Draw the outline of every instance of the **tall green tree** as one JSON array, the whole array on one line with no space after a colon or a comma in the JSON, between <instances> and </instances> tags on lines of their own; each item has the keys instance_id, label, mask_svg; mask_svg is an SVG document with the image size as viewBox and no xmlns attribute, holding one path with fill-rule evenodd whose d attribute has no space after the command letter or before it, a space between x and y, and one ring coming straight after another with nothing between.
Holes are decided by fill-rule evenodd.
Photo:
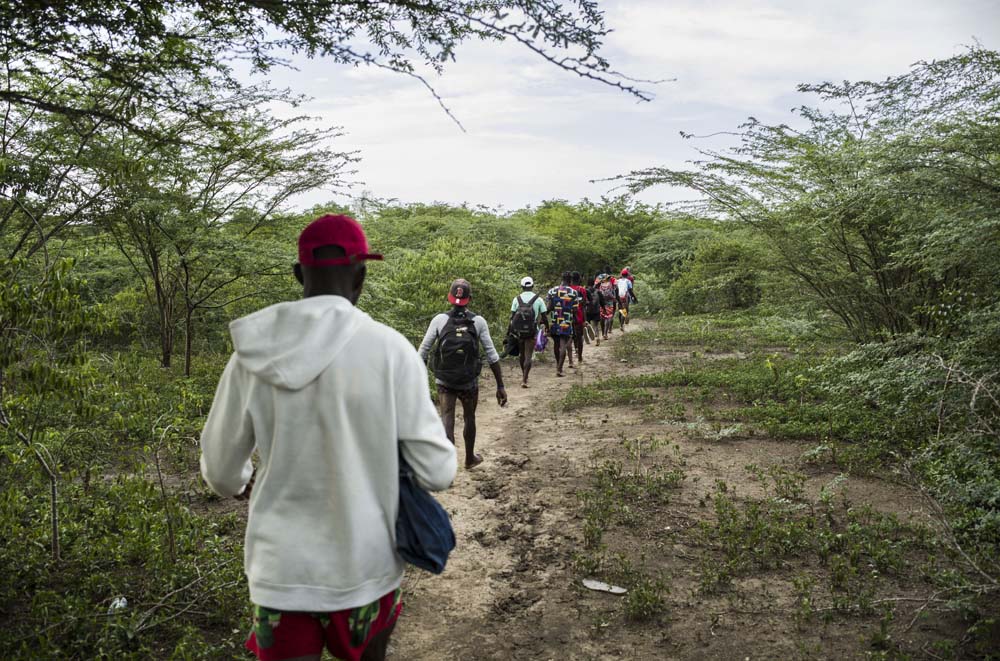
<instances>
[{"instance_id":1,"label":"tall green tree","mask_svg":"<svg viewBox=\"0 0 1000 661\"><path fill-rule=\"evenodd\" d=\"M960 297L966 312L995 305L998 272L1000 161L1000 54L975 47L964 54L945 60L917 64L910 72L881 82L805 85L800 90L820 95L824 108L800 108L804 128L765 124L752 118L742 127L742 143L731 153L708 152L700 169L687 171L658 168L636 171L621 178L633 192L664 184L689 187L704 195L704 213L748 225L765 236L779 257L779 265L803 284L812 297L836 316L858 341L913 332L939 334L953 331Z\"/></svg>"},{"instance_id":2,"label":"tall green tree","mask_svg":"<svg viewBox=\"0 0 1000 661\"><path fill-rule=\"evenodd\" d=\"M278 266L275 259L251 244L249 237L262 227L283 218L283 206L289 198L314 188L336 186L356 157L323 147L328 139L337 136L336 130L316 131L302 127L302 118L276 119L260 109L244 108L240 118L229 118L226 130L214 135L197 123L185 122L167 129L184 140L160 144L153 154L146 153L147 142L124 132L106 143L107 167L101 176L113 193L115 204L100 220L137 275L151 308L157 312L162 366L171 366L177 328L182 324L185 335L185 373L189 373L196 315L199 310L223 306L235 298L229 294L243 279L271 275ZM244 292L233 296L240 298L251 294Z\"/></svg>"},{"instance_id":3,"label":"tall green tree","mask_svg":"<svg viewBox=\"0 0 1000 661\"><path fill-rule=\"evenodd\" d=\"M0 100L64 116L100 118L144 134L151 130L129 108L199 116L199 102L183 94L190 84L208 81L231 90L240 87L229 65L236 60L248 61L257 71L283 64L287 52L327 57L340 64L376 66L419 77L418 65L439 72L454 57L459 44L470 39L517 42L553 65L647 99L648 95L614 70L600 52L608 31L601 11L593 0L458 0L345 2L341 0L224 2L220 0L154 0L137 3L126 0L31 0L0 4L0 47L9 83L0 87ZM23 84L24 76L45 75L57 66L68 84L99 82L129 91L127 108L47 94L45 90Z\"/></svg>"}]
</instances>

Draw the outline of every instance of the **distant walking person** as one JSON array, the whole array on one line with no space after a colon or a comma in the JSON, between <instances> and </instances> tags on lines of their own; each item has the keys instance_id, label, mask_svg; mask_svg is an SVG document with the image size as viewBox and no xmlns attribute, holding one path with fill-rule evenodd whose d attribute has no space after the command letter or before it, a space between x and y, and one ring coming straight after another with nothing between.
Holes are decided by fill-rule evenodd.
<instances>
[{"instance_id":1,"label":"distant walking person","mask_svg":"<svg viewBox=\"0 0 1000 661\"><path fill-rule=\"evenodd\" d=\"M610 275L606 272L598 276L599 283L597 287L597 292L600 306L601 328L601 335L604 340L608 340L612 329L615 312L617 310L618 302L617 292Z\"/></svg>"},{"instance_id":2,"label":"distant walking person","mask_svg":"<svg viewBox=\"0 0 1000 661\"><path fill-rule=\"evenodd\" d=\"M575 270L571 275L571 286L577 293L580 298L574 321L573 334L573 344L576 350L577 358L581 364L583 361L583 348L585 335L586 313L586 309L588 302L588 293L586 288L581 285L581 273Z\"/></svg>"},{"instance_id":3,"label":"distant walking person","mask_svg":"<svg viewBox=\"0 0 1000 661\"><path fill-rule=\"evenodd\" d=\"M254 625L245 646L261 660L320 659L324 646L339 660L384 660L390 636L400 612L404 562L395 549L395 524L399 500L399 457L406 459L423 487L446 489L455 477L456 453L430 400L425 369L407 339L355 307L366 275L366 260L382 258L370 252L361 226L350 217L327 215L312 222L300 233L294 274L303 286L303 299L272 305L229 324L235 350L222 374L200 438L202 475L211 489L221 496L249 499L244 554ZM250 457L256 451L256 473Z\"/></svg>"},{"instance_id":4,"label":"distant walking person","mask_svg":"<svg viewBox=\"0 0 1000 661\"><path fill-rule=\"evenodd\" d=\"M621 278L618 279L616 285L619 308L619 314L620 330L624 331L624 327L628 322L630 308L630 304L634 297L633 290L633 284L628 269L626 268L621 271Z\"/></svg>"},{"instance_id":5,"label":"distant walking person","mask_svg":"<svg viewBox=\"0 0 1000 661\"><path fill-rule=\"evenodd\" d=\"M588 283L586 289L587 293L585 318L598 345L600 341L600 328L601 320L599 299L595 282L588 277Z\"/></svg>"},{"instance_id":6,"label":"distant walking person","mask_svg":"<svg viewBox=\"0 0 1000 661\"><path fill-rule=\"evenodd\" d=\"M510 325L511 331L516 337L519 344L519 362L522 372L522 388L528 388L528 379L531 368L537 328L547 326L547 309L546 302L537 294L533 292L534 280L529 276L525 276L520 282L523 291L513 299L511 307L511 320Z\"/></svg>"},{"instance_id":7,"label":"distant walking person","mask_svg":"<svg viewBox=\"0 0 1000 661\"><path fill-rule=\"evenodd\" d=\"M473 468L482 462L482 458L475 453L476 431L475 415L479 397L478 378L482 365L480 346L484 350L497 384L496 399L500 406L506 406L507 398L499 362L500 358L491 339L487 322L467 309L471 296L471 286L465 279L457 279L451 285L447 299L453 306L451 311L437 315L432 320L417 352L426 363L433 347L434 351L432 364L438 391L441 416L448 439L455 444L454 431L456 400L461 401L464 421L465 468Z\"/></svg>"},{"instance_id":8,"label":"distant walking person","mask_svg":"<svg viewBox=\"0 0 1000 661\"><path fill-rule=\"evenodd\" d=\"M557 365L557 377L564 377L563 366L568 355L570 367L574 367L571 349L571 343L576 312L580 304L578 293L571 287L571 273L567 271L562 274L562 284L549 290L548 295L548 310L551 316L550 333L554 341L554 349Z\"/></svg>"}]
</instances>

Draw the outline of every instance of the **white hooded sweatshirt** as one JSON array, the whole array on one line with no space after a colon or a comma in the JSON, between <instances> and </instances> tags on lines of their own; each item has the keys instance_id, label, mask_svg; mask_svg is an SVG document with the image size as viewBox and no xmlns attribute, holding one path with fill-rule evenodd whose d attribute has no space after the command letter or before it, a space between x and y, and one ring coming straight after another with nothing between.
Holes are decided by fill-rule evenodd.
<instances>
[{"instance_id":1,"label":"white hooded sweatshirt","mask_svg":"<svg viewBox=\"0 0 1000 661\"><path fill-rule=\"evenodd\" d=\"M449 487L457 470L455 447L449 442L430 396L425 367L412 346L399 332L377 322L340 296L317 296L266 308L230 324L235 351L224 371L201 436L203 478L215 492L226 497L241 493L252 476L251 454L255 448L260 459L249 505L245 545L245 566L252 602L275 610L336 611L365 605L400 586L404 563L395 551L395 523L398 505L398 447L421 484L432 491Z\"/></svg>"}]
</instances>

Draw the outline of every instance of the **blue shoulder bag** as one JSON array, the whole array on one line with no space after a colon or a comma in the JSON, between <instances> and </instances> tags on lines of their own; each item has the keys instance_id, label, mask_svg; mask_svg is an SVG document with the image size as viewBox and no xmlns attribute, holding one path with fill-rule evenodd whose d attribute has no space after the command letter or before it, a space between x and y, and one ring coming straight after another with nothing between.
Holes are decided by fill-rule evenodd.
<instances>
[{"instance_id":1,"label":"blue shoulder bag","mask_svg":"<svg viewBox=\"0 0 1000 661\"><path fill-rule=\"evenodd\" d=\"M412 469L400 453L399 458L399 504L396 525L396 550L405 561L415 566L439 575L444 569L449 554L456 544L454 533L447 512L431 495L417 483Z\"/></svg>"}]
</instances>

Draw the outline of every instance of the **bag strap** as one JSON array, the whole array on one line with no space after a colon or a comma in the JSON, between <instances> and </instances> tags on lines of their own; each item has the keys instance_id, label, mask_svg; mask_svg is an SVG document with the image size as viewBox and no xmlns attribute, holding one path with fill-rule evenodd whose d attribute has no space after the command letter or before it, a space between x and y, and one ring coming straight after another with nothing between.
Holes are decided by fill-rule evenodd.
<instances>
[{"instance_id":1,"label":"bag strap","mask_svg":"<svg viewBox=\"0 0 1000 661\"><path fill-rule=\"evenodd\" d=\"M446 313L449 318L443 327L438 331L438 340L448 331L449 327L453 328L458 326L459 322L468 322L468 327L470 332L478 342L479 336L475 323L476 314L470 311L461 311L461 318L453 310Z\"/></svg>"}]
</instances>

